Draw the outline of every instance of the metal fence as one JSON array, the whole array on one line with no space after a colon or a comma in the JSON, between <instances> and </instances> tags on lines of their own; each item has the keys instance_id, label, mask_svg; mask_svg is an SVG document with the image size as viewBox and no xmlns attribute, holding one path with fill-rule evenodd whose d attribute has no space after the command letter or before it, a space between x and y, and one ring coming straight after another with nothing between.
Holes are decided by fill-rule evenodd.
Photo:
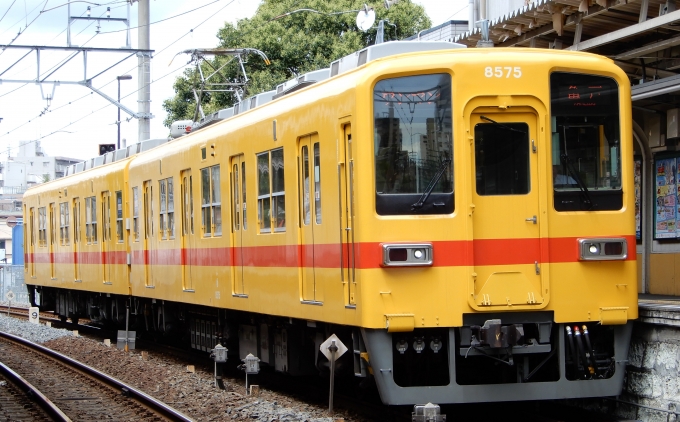
<instances>
[{"instance_id":1,"label":"metal fence","mask_svg":"<svg viewBox=\"0 0 680 422\"><path fill-rule=\"evenodd\" d=\"M27 303L29 302L27 289L24 280L24 265L5 265L0 270L0 302L8 302L8 293L11 291L14 297L12 300L13 303Z\"/></svg>"}]
</instances>

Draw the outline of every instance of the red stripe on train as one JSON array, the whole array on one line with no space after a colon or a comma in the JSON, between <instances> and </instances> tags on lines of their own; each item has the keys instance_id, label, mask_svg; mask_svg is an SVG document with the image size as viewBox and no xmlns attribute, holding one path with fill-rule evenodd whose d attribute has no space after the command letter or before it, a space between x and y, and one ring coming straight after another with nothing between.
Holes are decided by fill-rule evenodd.
<instances>
[{"instance_id":1,"label":"red stripe on train","mask_svg":"<svg viewBox=\"0 0 680 422\"><path fill-rule=\"evenodd\" d=\"M249 267L286 267L315 266L321 268L339 268L341 264L345 266L351 265L349 258L352 253L355 258L355 267L359 269L379 268L382 261L382 243L356 243L352 251L350 245L344 244L342 251L339 244L265 246L233 248L213 248L136 250L131 253L131 265L171 265L216 266L227 267L235 265L241 265ZM432 242L434 253L433 267L463 266L515 265L520 264L577 262L579 258L578 238L545 238L541 239L480 239L472 241L442 241ZM25 253L26 262L40 264L56 263L61 264L126 264L126 253L121 251L107 252ZM628 247L628 260L636 260L635 236L625 236Z\"/></svg>"}]
</instances>

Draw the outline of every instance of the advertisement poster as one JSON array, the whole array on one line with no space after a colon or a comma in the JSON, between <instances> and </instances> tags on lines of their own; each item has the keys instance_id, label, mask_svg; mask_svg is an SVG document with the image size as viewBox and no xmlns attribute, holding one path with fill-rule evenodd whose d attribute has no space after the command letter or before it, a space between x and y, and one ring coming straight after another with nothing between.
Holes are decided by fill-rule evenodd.
<instances>
[{"instance_id":1,"label":"advertisement poster","mask_svg":"<svg viewBox=\"0 0 680 422\"><path fill-rule=\"evenodd\" d=\"M655 238L659 239L668 238L674 238L678 237L677 228L677 217L678 213L677 204L677 192L676 181L677 175L676 158L670 158L668 159L661 159L656 161L656 217Z\"/></svg>"},{"instance_id":2,"label":"advertisement poster","mask_svg":"<svg viewBox=\"0 0 680 422\"><path fill-rule=\"evenodd\" d=\"M634 159L634 178L635 200L635 216L636 238L637 240L641 240L641 199L642 191L641 193L642 179L642 161L638 159Z\"/></svg>"}]
</instances>

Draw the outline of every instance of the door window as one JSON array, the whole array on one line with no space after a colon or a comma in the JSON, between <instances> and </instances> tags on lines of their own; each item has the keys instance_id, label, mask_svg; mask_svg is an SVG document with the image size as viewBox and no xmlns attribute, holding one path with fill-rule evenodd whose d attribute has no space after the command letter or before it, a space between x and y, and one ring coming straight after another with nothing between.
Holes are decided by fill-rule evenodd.
<instances>
[{"instance_id":1,"label":"door window","mask_svg":"<svg viewBox=\"0 0 680 422\"><path fill-rule=\"evenodd\" d=\"M529 162L529 142L528 127L526 123L499 123L485 116L481 116L482 120L489 123L480 123L475 126L475 155L476 177L476 190L478 195L519 195L528 193L530 189Z\"/></svg>"}]
</instances>

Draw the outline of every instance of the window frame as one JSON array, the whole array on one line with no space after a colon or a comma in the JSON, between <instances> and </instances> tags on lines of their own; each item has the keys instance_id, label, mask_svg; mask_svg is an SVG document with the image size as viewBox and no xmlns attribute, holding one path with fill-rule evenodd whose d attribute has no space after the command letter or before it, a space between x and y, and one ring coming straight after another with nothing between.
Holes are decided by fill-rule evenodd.
<instances>
[{"instance_id":1,"label":"window frame","mask_svg":"<svg viewBox=\"0 0 680 422\"><path fill-rule=\"evenodd\" d=\"M59 203L60 217L60 245L65 246L70 245L70 239L69 232L70 226L69 205L68 201Z\"/></svg>"},{"instance_id":2,"label":"window frame","mask_svg":"<svg viewBox=\"0 0 680 422\"><path fill-rule=\"evenodd\" d=\"M285 158L283 146L270 150L261 152L256 154L257 165L258 207L258 221L259 233L263 234L268 233L281 233L286 231L285 174ZM280 162L276 161L280 158ZM266 177L262 176L266 173Z\"/></svg>"},{"instance_id":3,"label":"window frame","mask_svg":"<svg viewBox=\"0 0 680 422\"><path fill-rule=\"evenodd\" d=\"M175 238L174 204L174 188L173 177L163 179L159 180L159 194L160 198L159 221L160 234L161 240L171 240Z\"/></svg>"},{"instance_id":4,"label":"window frame","mask_svg":"<svg viewBox=\"0 0 680 422\"><path fill-rule=\"evenodd\" d=\"M47 247L47 227L46 229L47 221L47 214L46 216L47 208L45 207L38 207L38 247Z\"/></svg>"},{"instance_id":5,"label":"window frame","mask_svg":"<svg viewBox=\"0 0 680 422\"><path fill-rule=\"evenodd\" d=\"M371 93L373 144L373 162L374 176L372 180L375 198L375 209L377 214L383 216L445 215L455 212L455 173L454 169L455 139L455 128L453 123L454 99L454 76L447 72L438 71L430 73L416 73L404 75L385 75L376 80ZM410 114L416 113L416 122L409 122L410 129L402 127L403 112ZM428 181L434 181L440 172L435 187L430 189ZM402 138L402 134L411 135L411 139Z\"/></svg>"},{"instance_id":6,"label":"window frame","mask_svg":"<svg viewBox=\"0 0 680 422\"><path fill-rule=\"evenodd\" d=\"M97 213L96 196L85 197L85 204L86 212L85 210L86 240L87 244L98 244L97 233Z\"/></svg>"},{"instance_id":7,"label":"window frame","mask_svg":"<svg viewBox=\"0 0 680 422\"><path fill-rule=\"evenodd\" d=\"M116 206L116 239L118 243L124 243L123 213L123 204L122 191L115 191L115 198L116 198L115 202Z\"/></svg>"},{"instance_id":8,"label":"window frame","mask_svg":"<svg viewBox=\"0 0 680 422\"><path fill-rule=\"evenodd\" d=\"M221 185L220 181L221 175L220 164L206 167L200 169L201 175L201 215L202 237L206 238L219 237L222 235L222 228Z\"/></svg>"},{"instance_id":9,"label":"window frame","mask_svg":"<svg viewBox=\"0 0 680 422\"><path fill-rule=\"evenodd\" d=\"M132 209L133 221L133 241L138 243L140 239L139 218L139 186L133 186L132 189L132 203L133 211Z\"/></svg>"}]
</instances>

